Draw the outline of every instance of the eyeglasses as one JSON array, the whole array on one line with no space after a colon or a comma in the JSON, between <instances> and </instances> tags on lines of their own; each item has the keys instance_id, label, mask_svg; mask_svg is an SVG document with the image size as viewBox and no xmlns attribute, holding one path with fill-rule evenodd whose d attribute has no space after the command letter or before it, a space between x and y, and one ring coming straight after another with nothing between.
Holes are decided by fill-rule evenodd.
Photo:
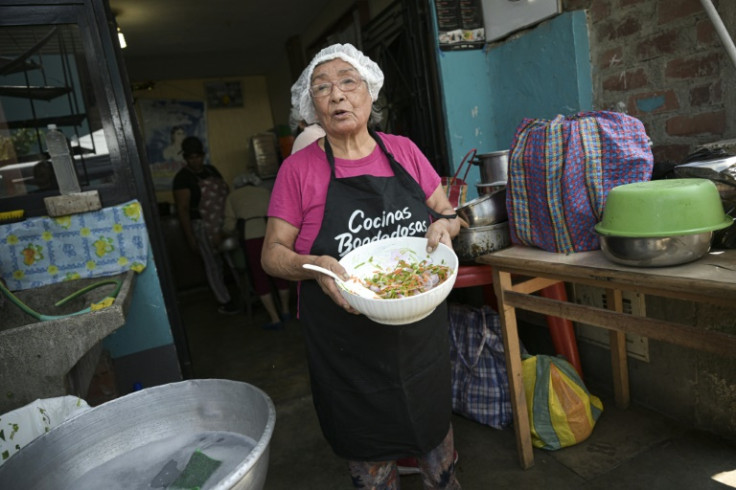
<instances>
[{"instance_id":1,"label":"eyeglasses","mask_svg":"<svg viewBox=\"0 0 736 490\"><path fill-rule=\"evenodd\" d=\"M360 86L363 81L362 79L348 78L344 78L336 82L325 82L313 85L309 89L313 98L322 98L331 94L334 86L336 86L343 92L351 92L356 90Z\"/></svg>"}]
</instances>

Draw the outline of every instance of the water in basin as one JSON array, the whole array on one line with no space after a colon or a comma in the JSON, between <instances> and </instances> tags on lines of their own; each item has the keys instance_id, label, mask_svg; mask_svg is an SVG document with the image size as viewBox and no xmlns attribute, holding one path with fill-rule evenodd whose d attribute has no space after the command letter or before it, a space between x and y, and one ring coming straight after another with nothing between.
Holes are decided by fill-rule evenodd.
<instances>
[{"instance_id":1,"label":"water in basin","mask_svg":"<svg viewBox=\"0 0 736 490\"><path fill-rule=\"evenodd\" d=\"M208 457L221 463L200 489L204 490L212 488L246 459L256 445L256 440L241 434L219 431L211 431L195 434L185 434L153 442L122 454L86 473L69 487L79 490L98 490L102 488L109 490L118 490L134 488L167 488L177 479L185 468L193 453L198 450Z\"/></svg>"}]
</instances>

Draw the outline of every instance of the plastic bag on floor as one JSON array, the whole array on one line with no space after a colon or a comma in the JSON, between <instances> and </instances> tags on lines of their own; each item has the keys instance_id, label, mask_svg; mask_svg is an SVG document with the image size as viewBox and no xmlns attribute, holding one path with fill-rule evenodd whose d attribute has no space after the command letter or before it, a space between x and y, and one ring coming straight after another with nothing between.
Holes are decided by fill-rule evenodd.
<instances>
[{"instance_id":1,"label":"plastic bag on floor","mask_svg":"<svg viewBox=\"0 0 736 490\"><path fill-rule=\"evenodd\" d=\"M0 465L17 452L36 438L65 421L89 409L87 402L75 396L64 396L55 398L39 399L24 406L0 415Z\"/></svg>"},{"instance_id":2,"label":"plastic bag on floor","mask_svg":"<svg viewBox=\"0 0 736 490\"><path fill-rule=\"evenodd\" d=\"M449 304L450 328L450 352L452 367L452 399L453 411L472 420L501 430L510 425L513 418L499 315L488 306L477 308L465 305Z\"/></svg>"},{"instance_id":3,"label":"plastic bag on floor","mask_svg":"<svg viewBox=\"0 0 736 490\"><path fill-rule=\"evenodd\" d=\"M566 359L545 355L525 357L522 362L523 380L526 398L533 446L548 450L554 450L577 444L589 437L596 422L603 410L602 402L595 396L589 393L574 367Z\"/></svg>"}]
</instances>

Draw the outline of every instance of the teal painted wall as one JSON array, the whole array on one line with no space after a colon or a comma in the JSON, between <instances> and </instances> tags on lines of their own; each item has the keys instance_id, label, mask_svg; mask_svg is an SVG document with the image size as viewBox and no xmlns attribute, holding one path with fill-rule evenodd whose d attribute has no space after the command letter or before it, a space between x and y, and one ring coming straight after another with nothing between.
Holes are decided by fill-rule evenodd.
<instances>
[{"instance_id":1,"label":"teal painted wall","mask_svg":"<svg viewBox=\"0 0 736 490\"><path fill-rule=\"evenodd\" d=\"M173 344L173 338L169 321L167 315L162 291L155 263L151 253L149 253L147 266L136 278L132 299L126 318L126 323L112 334L103 340L103 345L110 353L113 359L157 347Z\"/></svg>"},{"instance_id":2,"label":"teal painted wall","mask_svg":"<svg viewBox=\"0 0 736 490\"><path fill-rule=\"evenodd\" d=\"M468 151L475 147L480 154L510 148L516 127L524 117L551 118L558 114L568 114L592 109L592 85L586 17L583 10L564 13L502 43L475 50L444 51L437 49L450 160L454 172ZM476 183L481 179L478 167L472 167L468 176L468 200L477 197Z\"/></svg>"},{"instance_id":3,"label":"teal painted wall","mask_svg":"<svg viewBox=\"0 0 736 490\"><path fill-rule=\"evenodd\" d=\"M492 106L494 89L490 69L484 50L439 51L439 63L447 132L448 150L451 166L454 173L468 151L474 148L480 153L490 152L499 148L495 139L496 129ZM479 167L473 167L468 174L468 179L477 182L479 178ZM465 167L459 175L461 179L468 167ZM476 189L470 186L468 198L470 199L470 191Z\"/></svg>"}]
</instances>

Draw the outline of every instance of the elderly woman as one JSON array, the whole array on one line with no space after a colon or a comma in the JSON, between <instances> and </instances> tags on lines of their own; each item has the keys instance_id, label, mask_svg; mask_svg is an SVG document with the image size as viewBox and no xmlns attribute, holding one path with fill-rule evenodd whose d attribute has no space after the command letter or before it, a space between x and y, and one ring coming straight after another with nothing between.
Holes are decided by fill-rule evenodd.
<instances>
[{"instance_id":1,"label":"elderly woman","mask_svg":"<svg viewBox=\"0 0 736 490\"><path fill-rule=\"evenodd\" d=\"M270 197L270 192L267 188L261 187L262 181L256 174L252 173L238 175L233 182L233 190L227 197L225 204L223 231L226 235L234 235L236 231L243 233L243 237L238 237L244 245L244 251L253 289L259 297L270 319L270 323L263 325L262 328L268 330L281 330L291 317L289 309L289 283L281 278L270 278L262 268L260 259L265 233L266 222L264 218L266 214ZM272 281L278 292L281 310L280 315L272 293ZM239 220L242 224L242 229L239 229Z\"/></svg>"},{"instance_id":2,"label":"elderly woman","mask_svg":"<svg viewBox=\"0 0 736 490\"><path fill-rule=\"evenodd\" d=\"M397 489L399 484L396 460L413 456L418 460L425 489L459 489L454 473L454 444L451 423L451 391L447 307L443 302L428 318L412 324L400 326L380 325L355 312L341 296L333 279L301 267L308 262L347 276L338 259L360 244L391 233L425 234L429 253L441 242L450 247L452 238L459 232L460 222L441 188L440 177L415 144L405 137L375 132L369 128L375 102L383 83L383 73L377 65L351 44L337 44L319 51L292 87L292 103L308 123L318 122L327 135L284 160L273 187L262 261L267 274L299 282L299 317L304 327L314 403L323 434L337 455L346 458L355 488ZM361 223L372 217L382 227L369 230L354 224L359 215ZM393 219L378 219L391 215Z\"/></svg>"}]
</instances>

